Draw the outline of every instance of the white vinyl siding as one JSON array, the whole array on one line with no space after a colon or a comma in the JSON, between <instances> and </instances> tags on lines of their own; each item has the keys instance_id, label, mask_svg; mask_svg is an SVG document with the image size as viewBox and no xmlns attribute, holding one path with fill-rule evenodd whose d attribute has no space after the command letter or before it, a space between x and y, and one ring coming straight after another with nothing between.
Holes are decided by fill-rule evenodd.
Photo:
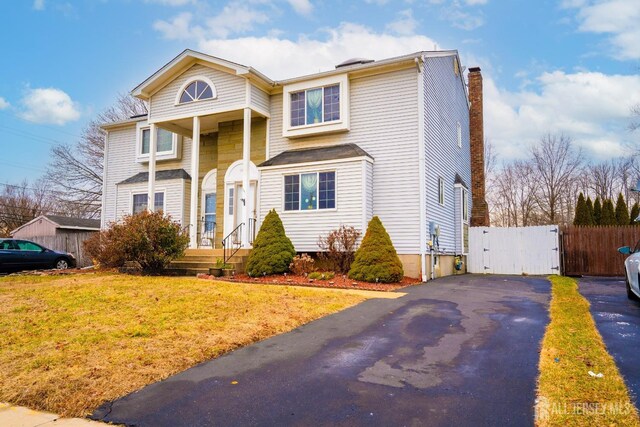
<instances>
[{"instance_id":1,"label":"white vinyl siding","mask_svg":"<svg viewBox=\"0 0 640 427\"><path fill-rule=\"evenodd\" d=\"M231 74L198 64L193 66L152 96L150 101L151 121L157 121L171 117L193 115L211 111L218 111L242 108L246 104L245 89L246 79ZM175 105L176 96L185 82L198 76L204 76L211 80L217 93L218 98L214 99Z\"/></svg>"},{"instance_id":2,"label":"white vinyl siding","mask_svg":"<svg viewBox=\"0 0 640 427\"><path fill-rule=\"evenodd\" d=\"M269 106L270 100L268 94L252 84L251 89L251 105L256 107L262 111L260 112L269 112Z\"/></svg>"},{"instance_id":3,"label":"white vinyl siding","mask_svg":"<svg viewBox=\"0 0 640 427\"><path fill-rule=\"evenodd\" d=\"M129 202L121 200L117 195L117 184L139 173L148 171L148 164L136 163L136 122L125 128L109 131L106 148L108 165L106 169L104 215L104 222L103 227L120 218L123 212L127 212ZM190 163L192 143L190 138L184 138L183 143L181 160L162 161L157 164L157 170L183 169L191 176ZM182 218L182 210L172 211L172 219L188 224L188 216ZM165 181L156 181L156 190L161 187ZM135 184L144 187L141 191L146 192L146 182ZM184 193L180 189L180 194Z\"/></svg>"},{"instance_id":4,"label":"white vinyl siding","mask_svg":"<svg viewBox=\"0 0 640 427\"><path fill-rule=\"evenodd\" d=\"M180 179L156 181L156 193L164 193L164 214L169 215L175 220L180 221L182 211L184 180ZM119 220L125 215L130 215L133 211L133 194L147 194L148 187L146 183L129 184L119 185L117 189L117 220Z\"/></svg>"},{"instance_id":5,"label":"white vinyl siding","mask_svg":"<svg viewBox=\"0 0 640 427\"><path fill-rule=\"evenodd\" d=\"M260 191L260 223L269 211L274 207L280 216L288 236L294 245L297 252L314 252L318 251L317 241L319 236L325 234L341 225L353 226L362 230L364 200L363 195L370 183L363 183L362 163L366 160L359 159L351 161L319 165L302 166L290 168L266 169L261 170ZM297 211L284 211L284 176L292 174L312 173L325 171L335 171L336 187L336 209L321 209Z\"/></svg>"},{"instance_id":6,"label":"white vinyl siding","mask_svg":"<svg viewBox=\"0 0 640 427\"><path fill-rule=\"evenodd\" d=\"M412 68L403 70L350 80L350 132L291 139L284 138L282 130L282 95L272 95L270 141L268 157L272 157L286 150L349 143L355 143L375 159L373 166L373 214L378 215L389 234L399 254L419 254L419 193L417 149L418 143L418 96L417 69ZM337 194L341 196L341 177L337 176ZM263 186L262 196L264 201L265 191Z\"/></svg>"},{"instance_id":7,"label":"white vinyl siding","mask_svg":"<svg viewBox=\"0 0 640 427\"><path fill-rule=\"evenodd\" d=\"M457 173L468 187L471 183L469 137L468 105L463 81L454 71L454 55L445 57L427 57L424 69L424 124L426 203L427 221L433 221L440 226L439 246L441 250L447 253L457 252L459 245L458 239L460 222L456 220L454 197L454 187ZM439 204L438 191L438 177L444 178L444 205ZM458 135L460 135L462 147L458 147ZM460 134L458 134L458 122L460 126Z\"/></svg>"}]
</instances>

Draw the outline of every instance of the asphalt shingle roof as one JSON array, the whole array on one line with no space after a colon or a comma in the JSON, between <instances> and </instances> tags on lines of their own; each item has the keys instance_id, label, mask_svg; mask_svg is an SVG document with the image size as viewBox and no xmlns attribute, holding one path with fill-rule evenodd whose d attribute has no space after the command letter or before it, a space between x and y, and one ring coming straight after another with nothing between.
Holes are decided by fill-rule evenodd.
<instances>
[{"instance_id":1,"label":"asphalt shingle roof","mask_svg":"<svg viewBox=\"0 0 640 427\"><path fill-rule=\"evenodd\" d=\"M173 169L169 170L156 171L156 181L168 180L177 179L191 179L190 175L183 169ZM141 172L137 174L118 183L117 185L129 184L138 183L148 182L149 176L149 172Z\"/></svg>"},{"instance_id":2,"label":"asphalt shingle roof","mask_svg":"<svg viewBox=\"0 0 640 427\"><path fill-rule=\"evenodd\" d=\"M318 161L333 160L365 156L374 159L368 153L355 144L341 144L332 146L314 148L298 149L285 151L262 163L258 167L274 166L291 164L306 163Z\"/></svg>"},{"instance_id":3,"label":"asphalt shingle roof","mask_svg":"<svg viewBox=\"0 0 640 427\"><path fill-rule=\"evenodd\" d=\"M55 215L48 215L42 215L62 228L69 227L77 228L98 229L100 228L100 219L90 219L70 217Z\"/></svg>"}]
</instances>

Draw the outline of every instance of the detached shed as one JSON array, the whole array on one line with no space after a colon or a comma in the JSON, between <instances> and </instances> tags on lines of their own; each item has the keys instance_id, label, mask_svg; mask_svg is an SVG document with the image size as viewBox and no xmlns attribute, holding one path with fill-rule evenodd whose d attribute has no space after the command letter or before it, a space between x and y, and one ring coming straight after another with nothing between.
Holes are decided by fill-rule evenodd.
<instances>
[{"instance_id":1,"label":"detached shed","mask_svg":"<svg viewBox=\"0 0 640 427\"><path fill-rule=\"evenodd\" d=\"M12 238L30 240L40 244L50 249L72 253L77 259L79 267L83 267L91 264L91 260L84 257L83 242L96 232L100 231L100 220L96 219L91 219L68 217L56 215L42 215L34 219L17 228L11 232Z\"/></svg>"}]
</instances>

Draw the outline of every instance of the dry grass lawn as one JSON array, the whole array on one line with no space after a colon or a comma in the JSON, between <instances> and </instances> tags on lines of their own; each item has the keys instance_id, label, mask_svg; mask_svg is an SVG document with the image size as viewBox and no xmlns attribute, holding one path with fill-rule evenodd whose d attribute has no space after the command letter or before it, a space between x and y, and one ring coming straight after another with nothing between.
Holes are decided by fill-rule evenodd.
<instances>
[{"instance_id":1,"label":"dry grass lawn","mask_svg":"<svg viewBox=\"0 0 640 427\"><path fill-rule=\"evenodd\" d=\"M550 308L551 321L544 336L540 362L540 374L538 387L537 426L639 426L638 415L630 399L628 391L612 357L608 353L589 311L589 303L578 291L577 281L566 277L552 276L552 296ZM589 371L603 374L602 378L593 377L588 374Z\"/></svg>"},{"instance_id":2,"label":"dry grass lawn","mask_svg":"<svg viewBox=\"0 0 640 427\"><path fill-rule=\"evenodd\" d=\"M140 277L110 274L88 274L60 277L0 277L0 401L58 413L67 416L84 416L104 402L121 396L201 362L250 343L291 330L302 324L353 305L363 300L364 296L329 290L236 284L185 278Z\"/></svg>"}]
</instances>

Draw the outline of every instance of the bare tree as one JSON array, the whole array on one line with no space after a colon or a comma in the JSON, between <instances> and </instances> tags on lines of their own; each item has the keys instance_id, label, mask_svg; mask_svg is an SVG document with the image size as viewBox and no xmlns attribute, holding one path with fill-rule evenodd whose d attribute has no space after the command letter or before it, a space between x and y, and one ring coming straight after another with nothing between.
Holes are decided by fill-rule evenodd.
<instances>
[{"instance_id":1,"label":"bare tree","mask_svg":"<svg viewBox=\"0 0 640 427\"><path fill-rule=\"evenodd\" d=\"M571 138L562 134L554 135L550 133L542 137L539 144L531 148L532 165L538 190L536 196L536 201L546 222L552 224L562 221L566 222L568 219L561 213L562 203L570 193L572 183L575 179L583 161L582 152L573 148Z\"/></svg>"},{"instance_id":2,"label":"bare tree","mask_svg":"<svg viewBox=\"0 0 640 427\"><path fill-rule=\"evenodd\" d=\"M54 190L53 194L59 210L63 211L73 216L87 217L91 218L100 216L102 189L103 161L105 138L105 133L101 130L100 126L106 123L127 119L133 116L147 113L147 107L143 101L128 95L120 95L114 105L98 115L86 125L79 140L72 144L63 144L53 147L51 151L51 160L45 177L51 184Z\"/></svg>"},{"instance_id":3,"label":"bare tree","mask_svg":"<svg viewBox=\"0 0 640 427\"><path fill-rule=\"evenodd\" d=\"M589 179L590 189L594 194L602 200L611 199L614 191L614 183L617 171L616 163L613 161L605 161L595 164L591 164L586 167L586 172Z\"/></svg>"},{"instance_id":4,"label":"bare tree","mask_svg":"<svg viewBox=\"0 0 640 427\"><path fill-rule=\"evenodd\" d=\"M4 184L0 189L0 237L4 236L8 236L11 231L42 214L49 212L52 205L50 194L46 187L46 183L42 180L37 181L31 188L26 180L21 183L16 185Z\"/></svg>"}]
</instances>

